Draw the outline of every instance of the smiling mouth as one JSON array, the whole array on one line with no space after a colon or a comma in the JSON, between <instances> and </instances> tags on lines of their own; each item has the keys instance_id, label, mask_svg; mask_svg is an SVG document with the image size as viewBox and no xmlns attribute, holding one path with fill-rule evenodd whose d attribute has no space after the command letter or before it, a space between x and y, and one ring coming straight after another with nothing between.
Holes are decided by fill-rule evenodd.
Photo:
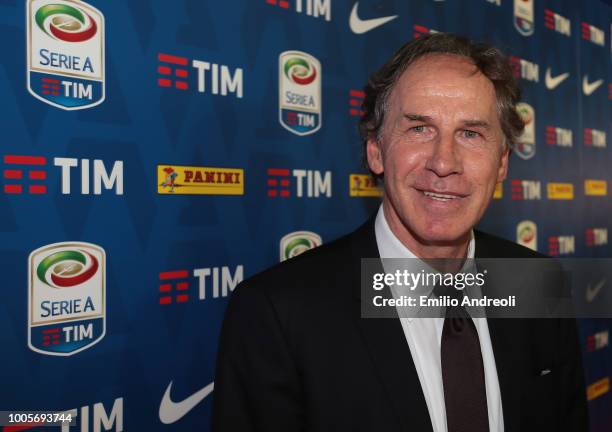
<instances>
[{"instance_id":1,"label":"smiling mouth","mask_svg":"<svg viewBox=\"0 0 612 432\"><path fill-rule=\"evenodd\" d=\"M421 190L420 192L425 196L434 200L443 202L447 202L463 198L465 196L452 194L447 194L434 192Z\"/></svg>"}]
</instances>

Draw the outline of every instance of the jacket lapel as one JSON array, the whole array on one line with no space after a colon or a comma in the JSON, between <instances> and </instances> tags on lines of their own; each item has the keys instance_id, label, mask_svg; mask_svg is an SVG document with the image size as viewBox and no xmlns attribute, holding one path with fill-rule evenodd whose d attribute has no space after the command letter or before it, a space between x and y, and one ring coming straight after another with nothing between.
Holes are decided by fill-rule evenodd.
<instances>
[{"instance_id":1,"label":"jacket lapel","mask_svg":"<svg viewBox=\"0 0 612 432\"><path fill-rule=\"evenodd\" d=\"M353 261L357 267L351 272L353 289L355 300L355 319L365 345L371 357L374 369L389 397L389 401L395 413L403 431L433 431L431 421L418 376L399 318L392 319L376 318L361 318L360 297L360 290L361 258L378 258L379 254L375 238L374 223L373 217L353 235Z\"/></svg>"}]
</instances>

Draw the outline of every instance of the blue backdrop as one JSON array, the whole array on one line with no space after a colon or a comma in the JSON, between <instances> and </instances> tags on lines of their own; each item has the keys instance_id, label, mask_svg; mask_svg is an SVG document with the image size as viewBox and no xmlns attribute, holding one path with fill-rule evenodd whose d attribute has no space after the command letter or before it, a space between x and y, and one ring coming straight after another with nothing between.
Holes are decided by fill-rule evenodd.
<instances>
[{"instance_id":1,"label":"blue backdrop","mask_svg":"<svg viewBox=\"0 0 612 432\"><path fill-rule=\"evenodd\" d=\"M481 228L549 254L567 257L609 257L611 155L609 144L612 114L612 8L599 1L539 0L231 0L130 1L0 0L2 169L0 195L0 268L5 277L0 319L2 355L0 409L70 411L77 416L77 430L177 431L209 429L216 350L221 321L231 292L239 281L303 250L331 240L361 224L378 206L379 197L361 164L361 147L356 129L365 81L398 46L431 31L449 31L492 42L510 55L524 94L520 111L528 125L521 147L511 158L509 177L499 189ZM609 320L582 320L580 326L593 431L611 430L612 402L609 391L612 358L608 344ZM594 277L593 286L609 284Z\"/></svg>"}]
</instances>

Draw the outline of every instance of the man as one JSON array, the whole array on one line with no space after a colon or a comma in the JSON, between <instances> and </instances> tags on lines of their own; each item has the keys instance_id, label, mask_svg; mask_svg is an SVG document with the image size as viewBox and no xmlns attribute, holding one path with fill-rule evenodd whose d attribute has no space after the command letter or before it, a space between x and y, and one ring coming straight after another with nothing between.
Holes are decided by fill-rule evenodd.
<instances>
[{"instance_id":1,"label":"man","mask_svg":"<svg viewBox=\"0 0 612 432\"><path fill-rule=\"evenodd\" d=\"M385 194L378 215L350 235L285 262L244 282L234 291L223 326L217 363L213 416L213 431L450 431L586 431L588 427L583 376L574 320L472 319L464 314L459 331L454 333L455 318L413 319L367 319L360 317L361 258L533 258L541 256L519 245L472 230L490 203L496 184L506 178L509 152L524 127L514 108L520 94L506 60L498 50L448 34L436 34L405 44L368 82L360 127L369 169L383 181Z\"/></svg>"}]
</instances>

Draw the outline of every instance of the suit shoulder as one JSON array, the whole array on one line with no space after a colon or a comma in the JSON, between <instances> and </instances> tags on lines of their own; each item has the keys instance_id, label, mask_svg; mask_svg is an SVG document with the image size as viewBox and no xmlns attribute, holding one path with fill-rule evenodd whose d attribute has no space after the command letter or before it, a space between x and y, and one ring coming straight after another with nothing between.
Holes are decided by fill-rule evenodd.
<instances>
[{"instance_id":1,"label":"suit shoulder","mask_svg":"<svg viewBox=\"0 0 612 432\"><path fill-rule=\"evenodd\" d=\"M549 258L548 256L513 242L497 236L480 231L475 230L476 250L476 256L483 258Z\"/></svg>"}]
</instances>

